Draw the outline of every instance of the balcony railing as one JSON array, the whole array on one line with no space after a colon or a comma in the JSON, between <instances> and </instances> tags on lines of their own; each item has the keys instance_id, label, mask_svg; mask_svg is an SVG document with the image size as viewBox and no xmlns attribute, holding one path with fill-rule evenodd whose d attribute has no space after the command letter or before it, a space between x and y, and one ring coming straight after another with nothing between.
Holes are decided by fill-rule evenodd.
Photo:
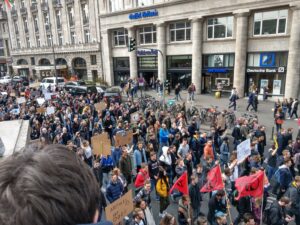
<instances>
[{"instance_id":1,"label":"balcony railing","mask_svg":"<svg viewBox=\"0 0 300 225\"><path fill-rule=\"evenodd\" d=\"M49 11L49 7L47 2L42 2L41 4L41 8L43 12L48 11Z\"/></svg>"},{"instance_id":2,"label":"balcony railing","mask_svg":"<svg viewBox=\"0 0 300 225\"><path fill-rule=\"evenodd\" d=\"M66 4L74 4L74 0L66 0Z\"/></svg>"},{"instance_id":3,"label":"balcony railing","mask_svg":"<svg viewBox=\"0 0 300 225\"><path fill-rule=\"evenodd\" d=\"M21 15L26 15L27 13L27 8L26 7L22 7L21 9L20 7L20 11Z\"/></svg>"},{"instance_id":4,"label":"balcony railing","mask_svg":"<svg viewBox=\"0 0 300 225\"><path fill-rule=\"evenodd\" d=\"M54 8L62 8L62 5L60 0L53 0L52 3Z\"/></svg>"},{"instance_id":5,"label":"balcony railing","mask_svg":"<svg viewBox=\"0 0 300 225\"><path fill-rule=\"evenodd\" d=\"M32 3L30 7L31 12L35 12L38 11L38 8L36 3Z\"/></svg>"},{"instance_id":6,"label":"balcony railing","mask_svg":"<svg viewBox=\"0 0 300 225\"><path fill-rule=\"evenodd\" d=\"M4 11L0 10L0 20L7 20L7 13Z\"/></svg>"}]
</instances>

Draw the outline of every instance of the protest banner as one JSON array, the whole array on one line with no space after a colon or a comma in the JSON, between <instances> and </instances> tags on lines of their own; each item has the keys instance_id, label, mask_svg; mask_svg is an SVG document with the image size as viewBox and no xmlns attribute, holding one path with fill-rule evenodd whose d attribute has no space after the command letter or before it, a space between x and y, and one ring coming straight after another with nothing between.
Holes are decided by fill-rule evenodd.
<instances>
[{"instance_id":1,"label":"protest banner","mask_svg":"<svg viewBox=\"0 0 300 225\"><path fill-rule=\"evenodd\" d=\"M138 112L134 112L136 113L133 113L129 116L131 116L131 121L129 122L134 123L138 123L140 117Z\"/></svg>"},{"instance_id":2,"label":"protest banner","mask_svg":"<svg viewBox=\"0 0 300 225\"><path fill-rule=\"evenodd\" d=\"M133 133L132 131L128 131L126 132L121 132L116 134L115 141L115 146L122 146L127 145L132 143L133 137Z\"/></svg>"},{"instance_id":3,"label":"protest banner","mask_svg":"<svg viewBox=\"0 0 300 225\"><path fill-rule=\"evenodd\" d=\"M95 106L96 111L101 112L105 109L106 109L106 103L102 102L98 103L97 103L93 106Z\"/></svg>"},{"instance_id":4,"label":"protest banner","mask_svg":"<svg viewBox=\"0 0 300 225\"><path fill-rule=\"evenodd\" d=\"M21 98L17 98L17 102L18 104L22 104L26 102L26 101L25 97L19 97Z\"/></svg>"},{"instance_id":5,"label":"protest banner","mask_svg":"<svg viewBox=\"0 0 300 225\"><path fill-rule=\"evenodd\" d=\"M42 114L46 112L46 109L43 107L38 108L36 109L37 113Z\"/></svg>"},{"instance_id":6,"label":"protest banner","mask_svg":"<svg viewBox=\"0 0 300 225\"><path fill-rule=\"evenodd\" d=\"M50 115L55 113L55 107L47 107L46 113L48 114L46 115Z\"/></svg>"},{"instance_id":7,"label":"protest banner","mask_svg":"<svg viewBox=\"0 0 300 225\"><path fill-rule=\"evenodd\" d=\"M94 136L91 138L91 142L93 150L93 153L96 155L111 155L111 142L109 138L107 133L102 133L102 134Z\"/></svg>"},{"instance_id":8,"label":"protest banner","mask_svg":"<svg viewBox=\"0 0 300 225\"><path fill-rule=\"evenodd\" d=\"M125 216L129 215L133 210L134 209L133 205L132 192L130 189L127 193L117 200L110 204L105 208L106 218L107 220L112 222L114 225L118 224L123 220Z\"/></svg>"},{"instance_id":9,"label":"protest banner","mask_svg":"<svg viewBox=\"0 0 300 225\"><path fill-rule=\"evenodd\" d=\"M40 106L41 105L45 102L45 99L43 98L37 98L36 100Z\"/></svg>"},{"instance_id":10,"label":"protest banner","mask_svg":"<svg viewBox=\"0 0 300 225\"><path fill-rule=\"evenodd\" d=\"M247 157L251 154L250 139L248 139L240 143L237 147L237 156L238 164L244 161L246 157Z\"/></svg>"}]
</instances>

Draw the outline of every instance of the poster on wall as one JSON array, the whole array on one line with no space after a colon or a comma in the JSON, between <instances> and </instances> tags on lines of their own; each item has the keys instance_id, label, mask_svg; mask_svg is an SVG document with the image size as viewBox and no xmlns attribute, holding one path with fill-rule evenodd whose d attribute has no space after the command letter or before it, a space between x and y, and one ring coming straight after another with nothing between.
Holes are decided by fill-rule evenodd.
<instances>
[{"instance_id":1,"label":"poster on wall","mask_svg":"<svg viewBox=\"0 0 300 225\"><path fill-rule=\"evenodd\" d=\"M280 95L281 85L281 80L274 80L273 83L273 95Z\"/></svg>"},{"instance_id":2,"label":"poster on wall","mask_svg":"<svg viewBox=\"0 0 300 225\"><path fill-rule=\"evenodd\" d=\"M261 79L260 82L260 94L263 94L263 89L264 87L268 87L269 83L268 84L269 80L267 79Z\"/></svg>"},{"instance_id":3,"label":"poster on wall","mask_svg":"<svg viewBox=\"0 0 300 225\"><path fill-rule=\"evenodd\" d=\"M223 55L214 55L214 67L223 67Z\"/></svg>"}]
</instances>

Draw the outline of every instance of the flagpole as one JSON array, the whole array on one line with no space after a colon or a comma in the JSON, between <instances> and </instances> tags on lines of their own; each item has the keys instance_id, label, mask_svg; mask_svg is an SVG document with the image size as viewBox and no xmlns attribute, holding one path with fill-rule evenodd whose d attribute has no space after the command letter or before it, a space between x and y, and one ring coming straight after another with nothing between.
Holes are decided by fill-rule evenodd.
<instances>
[{"instance_id":1,"label":"flagpole","mask_svg":"<svg viewBox=\"0 0 300 225\"><path fill-rule=\"evenodd\" d=\"M230 224L234 223L232 222L232 218L230 210L230 204L227 193L225 187L225 185L222 178L222 182L224 187L223 191L224 189L225 196L227 207L226 206L228 214L230 222ZM220 172L221 170L220 164L219 163L218 167L219 165Z\"/></svg>"}]
</instances>

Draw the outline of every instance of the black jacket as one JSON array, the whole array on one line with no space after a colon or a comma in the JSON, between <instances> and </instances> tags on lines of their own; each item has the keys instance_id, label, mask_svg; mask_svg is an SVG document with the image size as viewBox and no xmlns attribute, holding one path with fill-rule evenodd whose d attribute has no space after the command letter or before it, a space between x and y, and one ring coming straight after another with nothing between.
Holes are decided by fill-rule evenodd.
<instances>
[{"instance_id":1,"label":"black jacket","mask_svg":"<svg viewBox=\"0 0 300 225\"><path fill-rule=\"evenodd\" d=\"M269 224L267 225L282 225L287 224L285 220L285 210L279 205L277 201L272 204L268 214Z\"/></svg>"},{"instance_id":2,"label":"black jacket","mask_svg":"<svg viewBox=\"0 0 300 225\"><path fill-rule=\"evenodd\" d=\"M200 190L200 183L196 183L195 185L190 184L189 187L189 194L191 201L191 206L193 209L200 208L201 204L202 198Z\"/></svg>"}]
</instances>

